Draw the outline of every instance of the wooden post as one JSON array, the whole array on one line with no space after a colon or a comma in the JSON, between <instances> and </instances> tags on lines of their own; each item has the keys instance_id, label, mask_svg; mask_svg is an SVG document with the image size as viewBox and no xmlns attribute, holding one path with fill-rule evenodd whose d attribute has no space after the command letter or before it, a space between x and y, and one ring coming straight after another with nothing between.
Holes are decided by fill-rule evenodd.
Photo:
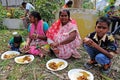
<instances>
[{"instance_id":1,"label":"wooden post","mask_svg":"<svg viewBox=\"0 0 120 80\"><path fill-rule=\"evenodd\" d=\"M96 8L96 0L95 1L95 10Z\"/></svg>"},{"instance_id":2,"label":"wooden post","mask_svg":"<svg viewBox=\"0 0 120 80\"><path fill-rule=\"evenodd\" d=\"M8 9L8 0L6 0L6 9Z\"/></svg>"}]
</instances>

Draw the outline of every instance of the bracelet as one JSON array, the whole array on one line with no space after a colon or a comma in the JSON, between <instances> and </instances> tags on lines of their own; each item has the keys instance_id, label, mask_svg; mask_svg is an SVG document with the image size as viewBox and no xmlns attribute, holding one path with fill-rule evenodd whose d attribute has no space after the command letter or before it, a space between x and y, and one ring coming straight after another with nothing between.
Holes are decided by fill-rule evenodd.
<instances>
[{"instance_id":1,"label":"bracelet","mask_svg":"<svg viewBox=\"0 0 120 80\"><path fill-rule=\"evenodd\" d=\"M36 38L39 38L39 35L37 33Z\"/></svg>"}]
</instances>

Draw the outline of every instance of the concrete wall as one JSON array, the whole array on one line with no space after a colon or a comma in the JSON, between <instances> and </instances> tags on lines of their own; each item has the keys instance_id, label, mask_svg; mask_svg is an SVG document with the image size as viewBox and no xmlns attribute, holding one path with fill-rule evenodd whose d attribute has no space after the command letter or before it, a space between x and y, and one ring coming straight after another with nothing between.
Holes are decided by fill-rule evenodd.
<instances>
[{"instance_id":1,"label":"concrete wall","mask_svg":"<svg viewBox=\"0 0 120 80\"><path fill-rule=\"evenodd\" d=\"M97 12L95 10L91 10L79 9L70 9L71 17L77 21L79 32L82 38L83 38L89 34L89 33L94 31L95 27L95 25L97 18L97 14L96 16Z\"/></svg>"},{"instance_id":2,"label":"concrete wall","mask_svg":"<svg viewBox=\"0 0 120 80\"><path fill-rule=\"evenodd\" d=\"M22 0L7 0L8 2L8 6L15 6L22 5L20 4L24 1ZM2 5L5 6L6 6L6 0L0 0L2 1Z\"/></svg>"},{"instance_id":3,"label":"concrete wall","mask_svg":"<svg viewBox=\"0 0 120 80\"><path fill-rule=\"evenodd\" d=\"M23 22L23 20L19 19L9 19L7 18L3 20L3 25L7 26L8 29L24 29L25 28Z\"/></svg>"}]
</instances>

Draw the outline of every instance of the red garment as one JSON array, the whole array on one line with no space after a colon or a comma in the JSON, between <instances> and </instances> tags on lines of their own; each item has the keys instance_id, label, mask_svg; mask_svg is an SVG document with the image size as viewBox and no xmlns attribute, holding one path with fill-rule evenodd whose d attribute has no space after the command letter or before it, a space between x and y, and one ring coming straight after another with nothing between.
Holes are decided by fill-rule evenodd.
<instances>
[{"instance_id":1,"label":"red garment","mask_svg":"<svg viewBox=\"0 0 120 80\"><path fill-rule=\"evenodd\" d=\"M55 53L55 54L58 58L67 59L71 57L72 56L76 58L80 58L80 55L78 51L77 50L78 47L80 47L81 41L81 40L77 26L75 20L72 20L70 21L66 24L62 26L60 20L57 20L49 29L47 33L47 36L50 41L54 43L59 43L65 40L71 36L69 35L72 31L76 31L76 38L72 41L69 43L63 45L59 45L55 48L59 51L59 54Z\"/></svg>"},{"instance_id":2,"label":"red garment","mask_svg":"<svg viewBox=\"0 0 120 80\"><path fill-rule=\"evenodd\" d=\"M56 20L58 21L54 22L47 32L46 35L46 36L52 40L53 40L54 36L57 34L60 28L60 24L61 24L60 20ZM72 19L71 20L70 22L74 24L76 24L76 21Z\"/></svg>"}]
</instances>

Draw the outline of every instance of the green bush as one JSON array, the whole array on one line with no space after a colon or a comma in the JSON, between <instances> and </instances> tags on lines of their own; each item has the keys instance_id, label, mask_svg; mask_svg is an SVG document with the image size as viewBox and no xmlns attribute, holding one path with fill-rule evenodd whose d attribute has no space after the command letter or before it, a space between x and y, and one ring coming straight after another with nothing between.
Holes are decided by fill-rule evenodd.
<instances>
[{"instance_id":1,"label":"green bush","mask_svg":"<svg viewBox=\"0 0 120 80\"><path fill-rule=\"evenodd\" d=\"M94 7L94 6L92 2L88 0L84 0L86 1L83 1L82 8L87 9L93 9Z\"/></svg>"},{"instance_id":2,"label":"green bush","mask_svg":"<svg viewBox=\"0 0 120 80\"><path fill-rule=\"evenodd\" d=\"M7 15L7 18L19 18L24 15L24 10L21 9L19 8L10 8L7 11L6 15ZM7 14L8 14L8 15Z\"/></svg>"},{"instance_id":3,"label":"green bush","mask_svg":"<svg viewBox=\"0 0 120 80\"><path fill-rule=\"evenodd\" d=\"M24 15L24 11L18 8L16 8L14 12L14 14L13 18L19 18Z\"/></svg>"},{"instance_id":4,"label":"green bush","mask_svg":"<svg viewBox=\"0 0 120 80\"><path fill-rule=\"evenodd\" d=\"M48 21L46 22L51 23L54 18L55 20L55 12L56 12L60 9L64 2L64 0L36 0L35 5L37 11L41 13L40 14L43 20Z\"/></svg>"},{"instance_id":5,"label":"green bush","mask_svg":"<svg viewBox=\"0 0 120 80\"><path fill-rule=\"evenodd\" d=\"M3 4L0 4L0 31L2 29L6 29L6 26L3 25L3 20L6 16L7 10L5 9L6 8L1 5Z\"/></svg>"}]
</instances>

